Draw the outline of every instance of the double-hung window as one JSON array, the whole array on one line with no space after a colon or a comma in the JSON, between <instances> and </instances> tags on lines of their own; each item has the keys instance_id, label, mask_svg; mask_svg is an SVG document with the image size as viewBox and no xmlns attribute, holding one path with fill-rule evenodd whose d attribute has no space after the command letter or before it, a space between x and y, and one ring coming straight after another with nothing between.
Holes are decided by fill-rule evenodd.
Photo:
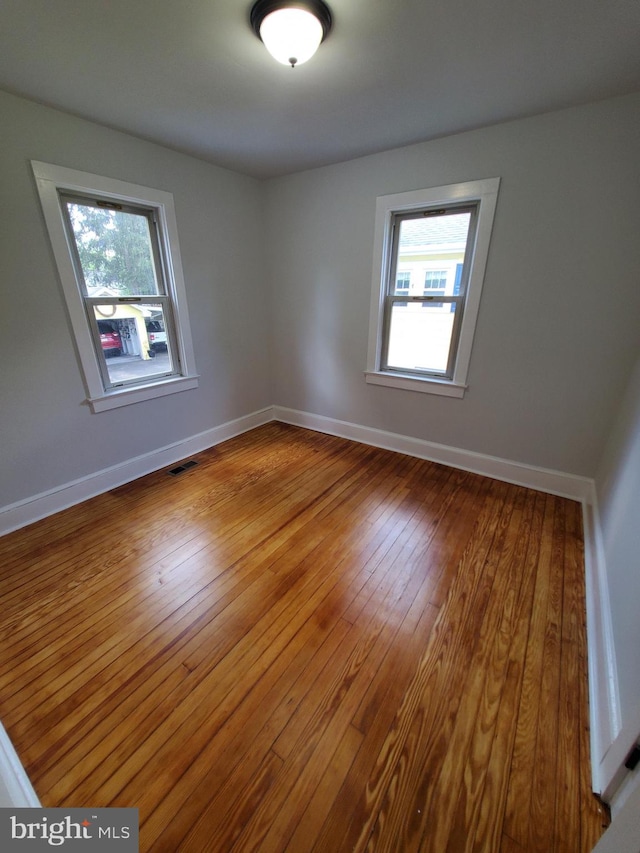
<instances>
[{"instance_id":1,"label":"double-hung window","mask_svg":"<svg viewBox=\"0 0 640 853\"><path fill-rule=\"evenodd\" d=\"M35 162L33 166L87 389L87 400L95 412L197 387L172 198L169 193Z\"/></svg>"},{"instance_id":2,"label":"double-hung window","mask_svg":"<svg viewBox=\"0 0 640 853\"><path fill-rule=\"evenodd\" d=\"M499 178L380 197L377 206L367 382L460 397L464 394L498 190Z\"/></svg>"}]
</instances>

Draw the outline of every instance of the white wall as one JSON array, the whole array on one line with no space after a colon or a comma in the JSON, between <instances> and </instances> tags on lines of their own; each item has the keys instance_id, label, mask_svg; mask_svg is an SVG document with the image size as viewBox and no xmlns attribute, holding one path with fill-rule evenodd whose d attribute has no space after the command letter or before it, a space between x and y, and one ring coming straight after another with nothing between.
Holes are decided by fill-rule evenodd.
<instances>
[{"instance_id":1,"label":"white wall","mask_svg":"<svg viewBox=\"0 0 640 853\"><path fill-rule=\"evenodd\" d=\"M0 125L2 129L2 155L0 159L0 196L2 204L0 235L0 424L2 464L0 480L0 508L202 432L272 403L269 339L269 304L263 266L262 184L251 179L118 132L0 92ZM31 158L169 191L174 196L197 368L201 378L198 389L93 415L83 403L85 396L80 371L70 337L64 305L30 166Z\"/></svg>"},{"instance_id":2,"label":"white wall","mask_svg":"<svg viewBox=\"0 0 640 853\"><path fill-rule=\"evenodd\" d=\"M640 128L640 96L635 95L474 131L268 182L268 246L275 298L275 404L537 466L593 477L614 409L621 399L629 364L636 355L640 307L638 217L638 132ZM466 396L464 401L365 384L363 373L366 359L375 199L379 195L496 176L502 180Z\"/></svg>"}]
</instances>

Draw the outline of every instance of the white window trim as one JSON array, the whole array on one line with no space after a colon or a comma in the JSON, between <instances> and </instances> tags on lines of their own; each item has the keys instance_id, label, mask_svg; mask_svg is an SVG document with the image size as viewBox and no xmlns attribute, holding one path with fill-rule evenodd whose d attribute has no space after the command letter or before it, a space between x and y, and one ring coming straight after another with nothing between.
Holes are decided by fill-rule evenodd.
<instances>
[{"instance_id":1,"label":"white window trim","mask_svg":"<svg viewBox=\"0 0 640 853\"><path fill-rule=\"evenodd\" d=\"M189 321L173 196L167 192L33 160L32 166L74 336L84 378L88 402L93 412L99 412L198 387ZM182 375L125 388L104 389L71 257L58 194L59 190L100 195L104 198L153 207L157 212L159 224L166 238L167 266L167 285L172 297Z\"/></svg>"},{"instance_id":2,"label":"white window trim","mask_svg":"<svg viewBox=\"0 0 640 853\"><path fill-rule=\"evenodd\" d=\"M480 303L500 180L498 177L378 197L376 207L371 303L367 367L365 374L367 383L452 397L462 398L465 393L474 334ZM381 354L385 291L391 259L391 228L393 215L426 207L479 201L478 219L474 245L472 249L470 276L453 377L449 380L381 370Z\"/></svg>"}]
</instances>

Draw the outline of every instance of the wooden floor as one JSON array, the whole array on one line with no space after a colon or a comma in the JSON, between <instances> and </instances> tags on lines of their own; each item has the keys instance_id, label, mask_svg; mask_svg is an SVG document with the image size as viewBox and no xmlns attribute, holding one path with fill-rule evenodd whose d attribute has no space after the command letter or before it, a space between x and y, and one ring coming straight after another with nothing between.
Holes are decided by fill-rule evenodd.
<instances>
[{"instance_id":1,"label":"wooden floor","mask_svg":"<svg viewBox=\"0 0 640 853\"><path fill-rule=\"evenodd\" d=\"M590 791L581 507L572 502L415 459L279 424L270 424L196 456L199 465L175 477L161 471L0 540L1 600L0 715L44 806L138 806L142 851L272 851L276 853L382 851L587 853L601 835L606 817Z\"/></svg>"}]
</instances>

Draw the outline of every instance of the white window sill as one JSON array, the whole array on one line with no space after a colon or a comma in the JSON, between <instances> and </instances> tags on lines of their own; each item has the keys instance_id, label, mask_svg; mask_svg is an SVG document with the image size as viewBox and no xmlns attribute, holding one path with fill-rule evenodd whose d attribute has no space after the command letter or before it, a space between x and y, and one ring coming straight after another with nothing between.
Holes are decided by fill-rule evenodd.
<instances>
[{"instance_id":1,"label":"white window sill","mask_svg":"<svg viewBox=\"0 0 640 853\"><path fill-rule=\"evenodd\" d=\"M467 385L456 383L449 380L441 380L387 372L375 371L365 371L366 383L396 388L457 398L463 398Z\"/></svg>"},{"instance_id":2,"label":"white window sill","mask_svg":"<svg viewBox=\"0 0 640 853\"><path fill-rule=\"evenodd\" d=\"M198 375L185 377L179 377L151 384L126 388L119 388L106 392L102 395L87 400L93 412L96 413L152 399L187 390L198 388Z\"/></svg>"}]
</instances>

